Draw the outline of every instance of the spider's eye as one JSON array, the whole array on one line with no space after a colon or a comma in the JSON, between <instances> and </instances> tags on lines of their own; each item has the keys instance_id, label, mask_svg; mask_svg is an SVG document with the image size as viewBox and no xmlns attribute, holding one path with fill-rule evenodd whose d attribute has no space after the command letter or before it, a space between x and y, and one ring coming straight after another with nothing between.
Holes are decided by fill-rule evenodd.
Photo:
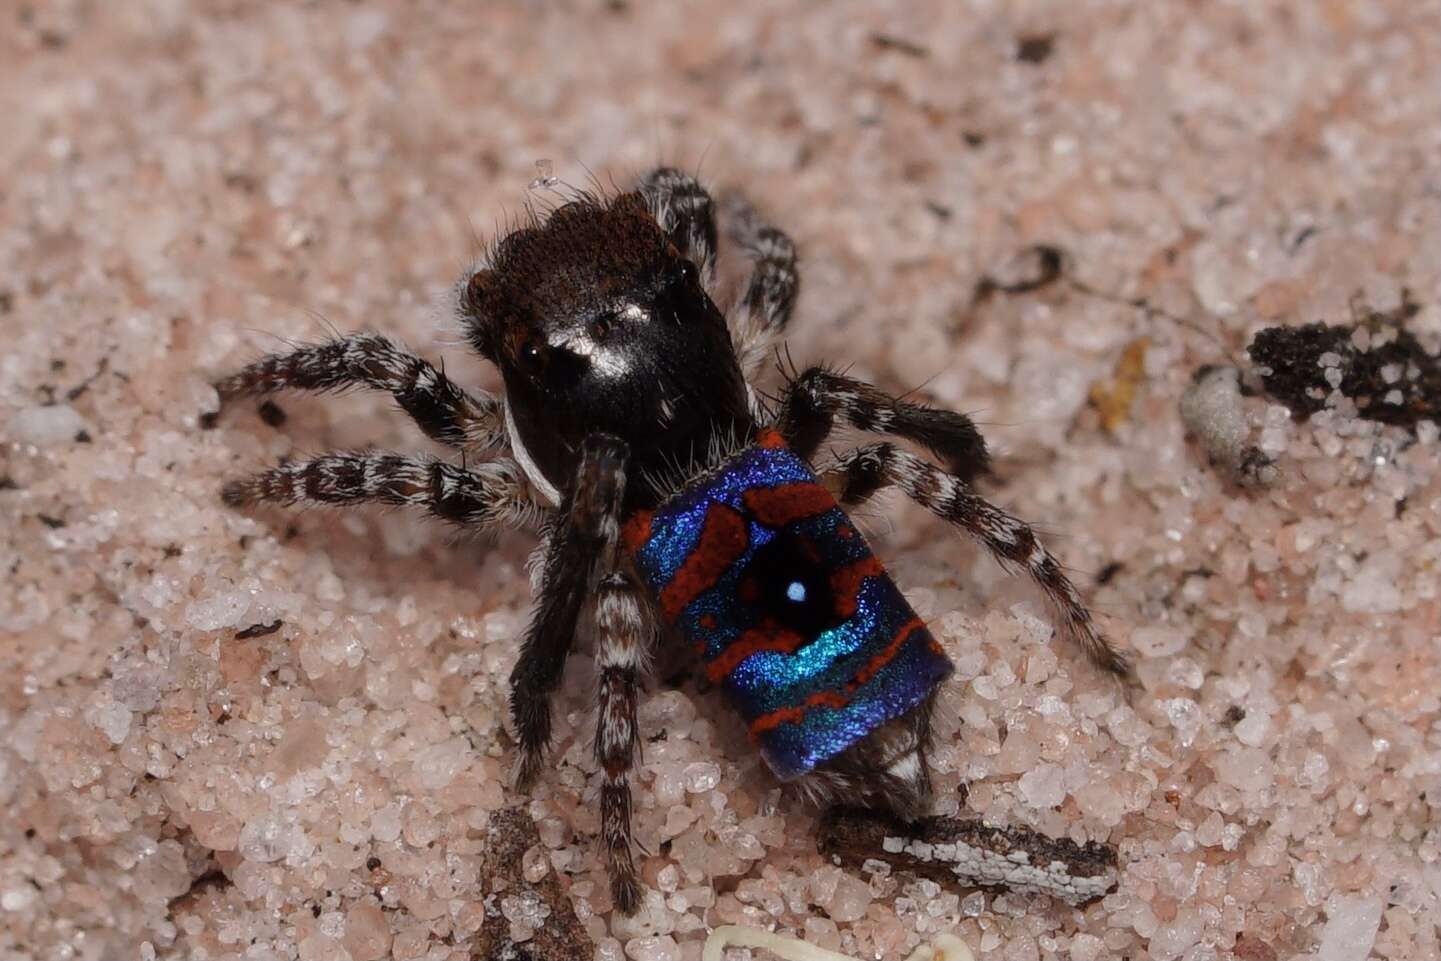
<instances>
[{"instance_id":1,"label":"spider's eye","mask_svg":"<svg viewBox=\"0 0 1441 961\"><path fill-rule=\"evenodd\" d=\"M523 344L518 352L518 357L521 365L531 372L536 372L542 367L543 353L538 343L533 340L528 340Z\"/></svg>"},{"instance_id":2,"label":"spider's eye","mask_svg":"<svg viewBox=\"0 0 1441 961\"><path fill-rule=\"evenodd\" d=\"M699 279L699 273L698 269L694 263L688 259L681 258L679 265L679 275L682 281L688 285L693 285L697 283Z\"/></svg>"}]
</instances>

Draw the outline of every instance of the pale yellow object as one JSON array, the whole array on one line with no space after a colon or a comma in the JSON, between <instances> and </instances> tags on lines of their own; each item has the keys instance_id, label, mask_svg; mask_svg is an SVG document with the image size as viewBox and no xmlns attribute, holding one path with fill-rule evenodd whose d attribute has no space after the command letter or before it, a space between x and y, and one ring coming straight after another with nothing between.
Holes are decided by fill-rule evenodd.
<instances>
[{"instance_id":1,"label":"pale yellow object","mask_svg":"<svg viewBox=\"0 0 1441 961\"><path fill-rule=\"evenodd\" d=\"M722 952L728 947L753 947L766 949L786 961L859 961L859 959L824 949L796 939L761 930L732 925L726 925L715 928L707 939L702 952L702 961L722 961ZM905 961L975 961L974 956L965 943L953 935L943 934L935 937L930 944L918 947Z\"/></svg>"}]
</instances>

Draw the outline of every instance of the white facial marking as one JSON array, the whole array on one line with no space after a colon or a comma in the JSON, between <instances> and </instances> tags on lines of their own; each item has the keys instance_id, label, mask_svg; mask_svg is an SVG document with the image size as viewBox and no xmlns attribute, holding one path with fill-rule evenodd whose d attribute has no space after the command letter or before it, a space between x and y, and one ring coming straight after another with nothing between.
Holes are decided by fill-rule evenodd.
<instances>
[{"instance_id":1,"label":"white facial marking","mask_svg":"<svg viewBox=\"0 0 1441 961\"><path fill-rule=\"evenodd\" d=\"M559 491L549 481L540 470L529 454L520 436L514 421L510 405L505 403L505 427L514 456L532 485L553 506L559 506L561 500Z\"/></svg>"}]
</instances>

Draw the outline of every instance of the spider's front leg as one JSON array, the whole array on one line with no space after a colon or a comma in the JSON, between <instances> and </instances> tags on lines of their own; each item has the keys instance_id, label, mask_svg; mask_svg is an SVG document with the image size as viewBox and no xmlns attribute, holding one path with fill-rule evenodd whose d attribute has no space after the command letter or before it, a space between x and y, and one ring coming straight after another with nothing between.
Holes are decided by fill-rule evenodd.
<instances>
[{"instance_id":1,"label":"spider's front leg","mask_svg":"<svg viewBox=\"0 0 1441 961\"><path fill-rule=\"evenodd\" d=\"M418 507L440 519L468 529L491 526L520 526L537 522L545 510L532 499L523 471L513 460L501 459L466 469L432 459L375 452L330 453L308 460L288 463L226 484L221 497L232 508L265 503L309 506L375 504Z\"/></svg>"},{"instance_id":2,"label":"spider's front leg","mask_svg":"<svg viewBox=\"0 0 1441 961\"><path fill-rule=\"evenodd\" d=\"M739 305L740 315L732 317L732 337L742 372L749 382L770 356L772 347L782 335L790 320L799 291L800 281L796 245L785 232L766 222L742 196L733 195L727 198L726 211L727 237L752 263L751 273Z\"/></svg>"},{"instance_id":3,"label":"spider's front leg","mask_svg":"<svg viewBox=\"0 0 1441 961\"><path fill-rule=\"evenodd\" d=\"M599 673L599 698L594 754L604 774L601 790L601 825L615 906L628 916L639 907L641 891L631 852L631 792L628 778L639 752L639 735L636 718L638 680L655 637L655 627L643 589L627 574L614 569L603 578L597 590L594 609L597 632L596 666Z\"/></svg>"},{"instance_id":4,"label":"spider's front leg","mask_svg":"<svg viewBox=\"0 0 1441 961\"><path fill-rule=\"evenodd\" d=\"M656 630L642 588L620 568L619 526L628 450L620 439L598 433L586 439L577 476L558 525L550 535L539 604L511 679L511 706L520 744L516 786L526 790L538 776L550 735L550 695L559 683L586 597L593 595L592 609L597 641L596 664L599 675L598 714L593 753L604 774L601 790L601 823L614 902L624 914L634 914L642 894L631 852L631 798L629 776L639 749L636 709L638 680Z\"/></svg>"},{"instance_id":5,"label":"spider's front leg","mask_svg":"<svg viewBox=\"0 0 1441 961\"><path fill-rule=\"evenodd\" d=\"M619 439L607 434L593 434L584 441L575 482L561 505L556 525L550 534L540 595L510 680L512 713L520 748L515 777L516 788L527 791L539 775L551 732L550 696L559 685L567 657L573 645L582 607L604 575L612 571L618 543L621 505L626 479L627 445Z\"/></svg>"},{"instance_id":6,"label":"spider's front leg","mask_svg":"<svg viewBox=\"0 0 1441 961\"><path fill-rule=\"evenodd\" d=\"M438 442L460 449L482 450L498 444L504 437L500 402L490 394L473 395L461 389L440 370L380 335L362 333L303 347L287 353L268 355L215 383L223 404L240 397L269 394L283 390L337 391L359 386L388 392L425 433Z\"/></svg>"}]
</instances>

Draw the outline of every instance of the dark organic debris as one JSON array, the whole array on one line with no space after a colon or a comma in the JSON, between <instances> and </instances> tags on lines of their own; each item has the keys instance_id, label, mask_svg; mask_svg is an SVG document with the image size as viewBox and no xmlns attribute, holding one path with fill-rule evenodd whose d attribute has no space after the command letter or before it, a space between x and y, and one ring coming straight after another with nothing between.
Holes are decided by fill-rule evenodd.
<instances>
[{"instance_id":1,"label":"dark organic debris","mask_svg":"<svg viewBox=\"0 0 1441 961\"><path fill-rule=\"evenodd\" d=\"M1313 323L1297 327L1274 327L1261 330L1247 349L1267 392L1302 419L1326 407L1328 397L1334 389L1355 403L1360 417L1384 423L1412 427L1423 418L1441 421L1441 358L1427 353L1417 339L1402 325L1420 310L1406 295L1395 311L1381 312L1362 307L1351 325ZM1356 330L1365 329L1378 344L1362 350L1355 345Z\"/></svg>"},{"instance_id":2,"label":"dark organic debris","mask_svg":"<svg viewBox=\"0 0 1441 961\"><path fill-rule=\"evenodd\" d=\"M1054 51L1055 39L1055 34L1051 33L1023 35L1017 38L1016 57L1021 62L1033 64L1040 64L1049 58Z\"/></svg>"},{"instance_id":3,"label":"dark organic debris","mask_svg":"<svg viewBox=\"0 0 1441 961\"><path fill-rule=\"evenodd\" d=\"M1054 839L1023 827L988 827L978 820L936 816L906 823L889 816L866 811L839 809L829 812L820 824L820 851L856 868L873 859L889 864L894 869L948 884L1046 894L1075 904L1088 903L1114 890L1118 880L1117 854L1113 848L1094 842L1081 845L1067 839Z\"/></svg>"},{"instance_id":4,"label":"dark organic debris","mask_svg":"<svg viewBox=\"0 0 1441 961\"><path fill-rule=\"evenodd\" d=\"M498 810L491 816L488 828L488 847L482 872L486 895L486 917L471 947L471 961L590 961L594 955L594 943L577 917L568 897L561 887L555 871L549 870L536 882L527 881L522 868L525 852L541 844L537 828L523 805ZM536 898L550 911L529 940L518 942L511 939L511 925L500 909L501 900L510 897Z\"/></svg>"},{"instance_id":5,"label":"dark organic debris","mask_svg":"<svg viewBox=\"0 0 1441 961\"><path fill-rule=\"evenodd\" d=\"M249 639L269 635L279 630L283 624L283 620L277 619L268 623L256 623L236 632L234 636L238 639Z\"/></svg>"},{"instance_id":6,"label":"dark organic debris","mask_svg":"<svg viewBox=\"0 0 1441 961\"><path fill-rule=\"evenodd\" d=\"M1119 573L1123 570L1125 566L1124 562L1114 561L1105 565L1097 574L1095 578L1096 585L1101 586L1109 584L1115 577Z\"/></svg>"},{"instance_id":7,"label":"dark organic debris","mask_svg":"<svg viewBox=\"0 0 1441 961\"><path fill-rule=\"evenodd\" d=\"M257 410L260 418L266 425L277 428L285 424L287 416L284 410L277 404L270 400L266 400L260 403Z\"/></svg>"},{"instance_id":8,"label":"dark organic debris","mask_svg":"<svg viewBox=\"0 0 1441 961\"><path fill-rule=\"evenodd\" d=\"M877 49L893 51L911 57L921 59L929 56L929 51L926 47L896 35L875 32L870 35L870 41Z\"/></svg>"},{"instance_id":9,"label":"dark organic debris","mask_svg":"<svg viewBox=\"0 0 1441 961\"><path fill-rule=\"evenodd\" d=\"M1038 244L1025 248L991 274L984 275L977 284L973 294L973 303L982 303L998 293L1014 295L1036 291L1056 281L1064 271L1064 255L1062 249L1046 244Z\"/></svg>"}]
</instances>

